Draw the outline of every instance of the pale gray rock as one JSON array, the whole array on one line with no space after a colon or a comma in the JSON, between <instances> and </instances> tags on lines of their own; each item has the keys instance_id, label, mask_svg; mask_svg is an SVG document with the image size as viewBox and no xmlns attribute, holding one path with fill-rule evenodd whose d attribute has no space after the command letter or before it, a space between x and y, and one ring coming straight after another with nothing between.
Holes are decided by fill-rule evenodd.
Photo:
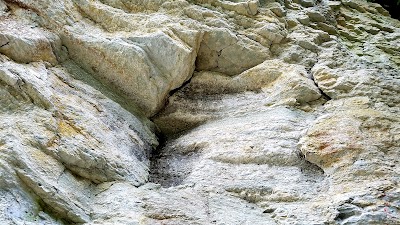
<instances>
[{"instance_id":1,"label":"pale gray rock","mask_svg":"<svg viewBox=\"0 0 400 225\"><path fill-rule=\"evenodd\" d=\"M286 15L286 11L282 6L282 5L277 2L273 2L267 5L269 6L267 6L273 13L279 17L284 17L282 16Z\"/></svg>"},{"instance_id":2,"label":"pale gray rock","mask_svg":"<svg viewBox=\"0 0 400 225\"><path fill-rule=\"evenodd\" d=\"M42 29L38 28L33 24L23 24L11 19L3 19L0 23L0 53L6 55L17 62L26 63L37 61L46 61L54 65L58 62L54 53L57 49L61 47L61 43L58 37Z\"/></svg>"},{"instance_id":3,"label":"pale gray rock","mask_svg":"<svg viewBox=\"0 0 400 225\"><path fill-rule=\"evenodd\" d=\"M306 13L308 17L309 17L311 21L316 22L325 22L326 20L326 19L320 12L312 10L308 11L306 12L308 13Z\"/></svg>"},{"instance_id":4,"label":"pale gray rock","mask_svg":"<svg viewBox=\"0 0 400 225\"><path fill-rule=\"evenodd\" d=\"M399 121L398 110L388 110L387 106L373 104L368 97L354 97L329 102L325 107L328 113L318 118L308 130L306 135L299 142L300 148L307 160L314 163L324 169L325 172L337 186L329 190L326 194L330 196L333 205L337 206L338 214L334 217L338 224L375 224L383 222L396 225L399 221L397 208L399 195L398 188L398 178L394 175L399 169L397 165L399 144Z\"/></svg>"},{"instance_id":5,"label":"pale gray rock","mask_svg":"<svg viewBox=\"0 0 400 225\"><path fill-rule=\"evenodd\" d=\"M228 0L196 0L196 2L201 3L205 3L210 4L214 6L220 7L224 9L233 11L239 14L249 16L253 16L257 14L259 1L257 0L236 0L232 1Z\"/></svg>"},{"instance_id":6,"label":"pale gray rock","mask_svg":"<svg viewBox=\"0 0 400 225\"><path fill-rule=\"evenodd\" d=\"M214 71L230 75L236 75L261 63L269 57L269 50L260 44L242 35L238 36L227 29L223 28L224 29L217 29L206 32L201 43L198 56L196 60L196 69L199 70ZM267 39L270 38L274 41L279 41L284 37L279 34L272 34L265 26L263 34Z\"/></svg>"},{"instance_id":7,"label":"pale gray rock","mask_svg":"<svg viewBox=\"0 0 400 225\"><path fill-rule=\"evenodd\" d=\"M124 18L119 19L121 28L119 35L112 35L113 30L106 26L116 17L113 11L109 12L110 7L99 2L83 1L74 2L70 1L61 8L56 2L37 1L39 2L24 2L26 7L33 8L45 17L44 26L54 27L56 33L60 35L63 44L68 49L69 57L73 58L79 65L105 83L111 83L115 89L127 99L137 105L145 115L151 116L162 107L169 91L173 90L189 79L194 69L194 65L202 34L198 31L186 28L175 33L173 29L166 29L164 25L168 22L172 28L175 21L162 21L166 16L147 16L150 20L159 19L160 23L153 21L153 25L149 24L143 24L147 29L139 30L134 22L138 20L143 20L139 14L134 20L128 21ZM109 32L97 27L91 23L73 21L82 20L82 15L78 14L82 11L92 20L108 28ZM129 31L136 30L136 33L123 33L125 26L136 26ZM129 18L129 13L121 11L119 13ZM41 4L46 4L48 9L43 9ZM135 60L136 64L130 64L131 60ZM93 34L87 32L88 29L93 31ZM141 71L133 73L137 68ZM159 30L152 27L158 26ZM163 49L162 53L157 49ZM153 99L148 101L143 99Z\"/></svg>"},{"instance_id":8,"label":"pale gray rock","mask_svg":"<svg viewBox=\"0 0 400 225\"><path fill-rule=\"evenodd\" d=\"M62 68L47 68L41 63L25 65L8 62L4 62L1 69L2 103L1 137L0 141L4 163L3 169L12 168L12 170L4 170L2 174L12 173L14 177L10 175L2 176L8 182L13 182L6 189L25 187L51 211L61 218L74 222L86 222L90 221L91 207L88 200L91 196L88 191L92 183L117 180L125 180L134 185L139 185L147 181L148 168L149 162L147 157L152 145L156 144L155 137L144 123L113 102L109 100L89 86L75 80ZM34 204L29 204L35 208L32 213L24 215L26 220L29 215L34 221L40 217L41 208ZM17 219L21 217L9 211L5 218ZM13 181L8 179L18 179Z\"/></svg>"},{"instance_id":9,"label":"pale gray rock","mask_svg":"<svg viewBox=\"0 0 400 225\"><path fill-rule=\"evenodd\" d=\"M321 98L320 92L312 80L308 77L308 73L304 67L286 63L281 60L267 60L262 63L234 77L227 77L220 73L206 72L196 73L189 84L182 91L170 97L168 106L156 116L153 119L161 130L166 134L176 133L187 129L202 123L213 118L220 118L241 113L251 107L257 110L261 107L275 105L291 105L289 106L303 105ZM239 93L248 91L248 94L241 97L235 103L234 97L226 96L228 94L234 94L240 96ZM250 91L260 92L252 97ZM243 109L236 106L243 106Z\"/></svg>"},{"instance_id":10,"label":"pale gray rock","mask_svg":"<svg viewBox=\"0 0 400 225\"><path fill-rule=\"evenodd\" d=\"M2 15L6 10L7 12L8 8L6 4L2 1L0 1L0 10Z\"/></svg>"},{"instance_id":11,"label":"pale gray rock","mask_svg":"<svg viewBox=\"0 0 400 225\"><path fill-rule=\"evenodd\" d=\"M119 89L121 93L131 100L147 115L151 115L158 111L163 104L168 92L178 87L184 82L189 79L190 74L193 72L197 46L189 46L179 40L175 40L169 35L173 35L173 31L165 31L168 33L160 32L156 32L152 34L139 36L128 36L116 37L112 39L85 35L73 34L63 38L68 49L69 55L87 71L97 76L104 82L109 82ZM198 32L192 32L193 37L196 41L200 36Z\"/></svg>"}]
</instances>

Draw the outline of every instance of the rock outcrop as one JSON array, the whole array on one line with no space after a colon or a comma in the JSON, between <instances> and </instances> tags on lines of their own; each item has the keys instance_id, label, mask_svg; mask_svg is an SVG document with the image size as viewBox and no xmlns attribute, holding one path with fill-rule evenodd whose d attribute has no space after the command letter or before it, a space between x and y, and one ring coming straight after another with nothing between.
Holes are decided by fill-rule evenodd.
<instances>
[{"instance_id":1,"label":"rock outcrop","mask_svg":"<svg viewBox=\"0 0 400 225\"><path fill-rule=\"evenodd\" d=\"M0 0L0 224L239 224L400 224L400 23L378 4L360 0L327 1L299 0L272 1L262 0L61 0Z\"/></svg>"}]
</instances>

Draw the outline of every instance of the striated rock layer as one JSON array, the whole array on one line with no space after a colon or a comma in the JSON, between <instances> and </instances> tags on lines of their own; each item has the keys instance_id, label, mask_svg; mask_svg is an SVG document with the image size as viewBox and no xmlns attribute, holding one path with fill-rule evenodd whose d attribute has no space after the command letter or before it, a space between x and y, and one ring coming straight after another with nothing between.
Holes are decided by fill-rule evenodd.
<instances>
[{"instance_id":1,"label":"striated rock layer","mask_svg":"<svg viewBox=\"0 0 400 225\"><path fill-rule=\"evenodd\" d=\"M400 224L400 23L378 4L361 0L323 1L304 0L57 0L0 0L0 224L214 224L222 225L263 224L338 224Z\"/></svg>"}]
</instances>

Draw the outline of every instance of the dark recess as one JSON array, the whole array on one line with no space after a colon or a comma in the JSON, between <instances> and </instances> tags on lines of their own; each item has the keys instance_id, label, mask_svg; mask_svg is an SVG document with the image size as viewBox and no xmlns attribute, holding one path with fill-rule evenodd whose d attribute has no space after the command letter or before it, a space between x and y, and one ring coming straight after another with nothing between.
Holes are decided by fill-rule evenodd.
<instances>
[{"instance_id":1,"label":"dark recess","mask_svg":"<svg viewBox=\"0 0 400 225\"><path fill-rule=\"evenodd\" d=\"M371 2L377 3L381 5L384 8L389 11L390 14L392 18L394 18L400 20L400 0L371 0Z\"/></svg>"}]
</instances>

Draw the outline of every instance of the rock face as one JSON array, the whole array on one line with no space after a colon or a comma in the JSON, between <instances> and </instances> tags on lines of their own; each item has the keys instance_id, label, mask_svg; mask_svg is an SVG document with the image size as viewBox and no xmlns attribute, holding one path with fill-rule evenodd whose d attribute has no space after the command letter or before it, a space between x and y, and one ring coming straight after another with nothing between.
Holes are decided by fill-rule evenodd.
<instances>
[{"instance_id":1,"label":"rock face","mask_svg":"<svg viewBox=\"0 0 400 225\"><path fill-rule=\"evenodd\" d=\"M256 0L130 0L0 0L0 224L230 224L400 224L400 22L392 18L380 5L360 0L327 1L297 0L274 1Z\"/></svg>"}]
</instances>

